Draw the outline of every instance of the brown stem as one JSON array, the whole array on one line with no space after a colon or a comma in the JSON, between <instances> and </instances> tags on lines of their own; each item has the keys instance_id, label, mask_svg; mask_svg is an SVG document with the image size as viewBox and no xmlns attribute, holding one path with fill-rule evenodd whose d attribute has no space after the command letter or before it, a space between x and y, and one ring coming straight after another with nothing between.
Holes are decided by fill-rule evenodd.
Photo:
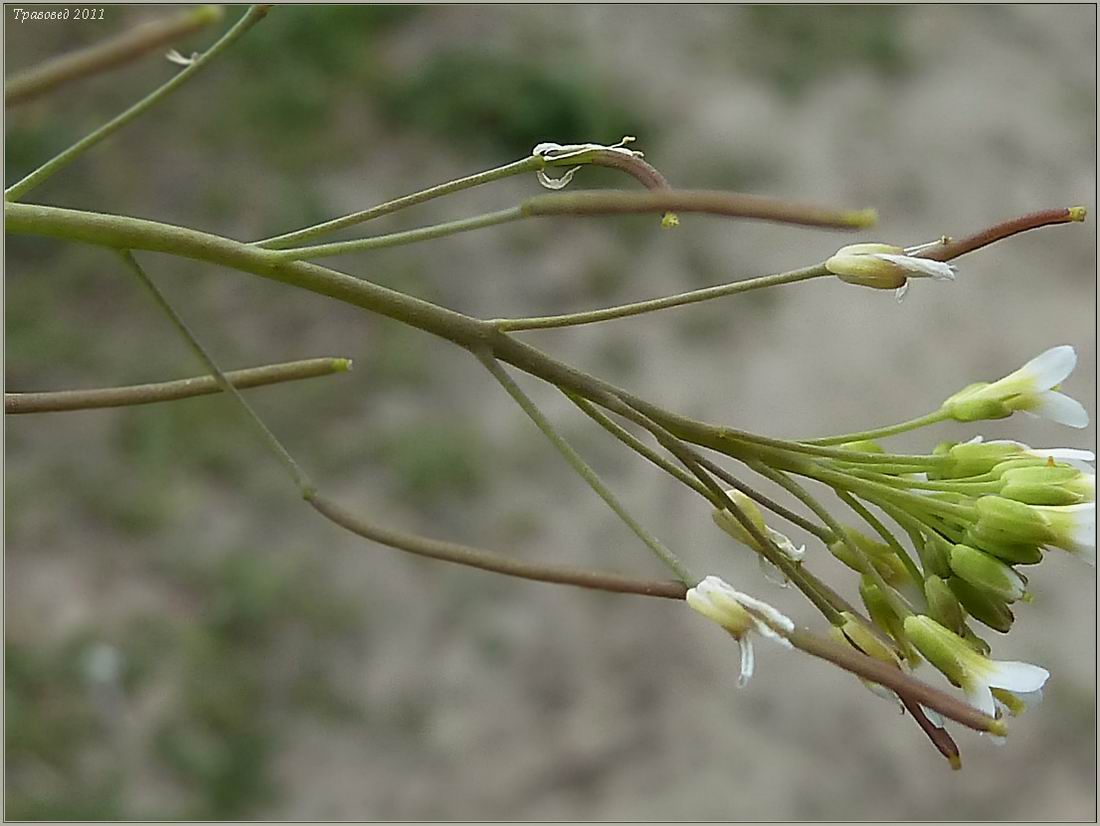
<instances>
[{"instance_id":1,"label":"brown stem","mask_svg":"<svg viewBox=\"0 0 1100 826\"><path fill-rule=\"evenodd\" d=\"M848 646L844 646L802 629L795 629L787 637L793 646L804 652L828 661L925 706L934 709L949 718L974 730L1004 735L1007 730L1003 722L990 717L972 706L946 693L909 676L901 670L859 652Z\"/></svg>"},{"instance_id":2,"label":"brown stem","mask_svg":"<svg viewBox=\"0 0 1100 826\"><path fill-rule=\"evenodd\" d=\"M683 583L670 580L650 581L636 579L616 574L565 566L558 566L521 561L505 555L449 542L393 531L371 523L351 513L316 493L309 500L314 509L336 524L364 538L420 556L454 563L515 577L545 582L571 585L595 590L683 600L687 589Z\"/></svg>"},{"instance_id":3,"label":"brown stem","mask_svg":"<svg viewBox=\"0 0 1100 826\"><path fill-rule=\"evenodd\" d=\"M644 192L609 191L587 191L564 194L551 194L533 197L521 204L524 215L598 215L659 212L696 212L773 221L791 224L849 229L866 228L877 220L873 210L843 211L760 196L718 191L655 189Z\"/></svg>"},{"instance_id":4,"label":"brown stem","mask_svg":"<svg viewBox=\"0 0 1100 826\"><path fill-rule=\"evenodd\" d=\"M206 375L179 380L121 387L45 392L4 393L4 413L16 414L71 411L148 404L213 394L221 391L214 376ZM352 361L342 358L317 358L226 372L226 378L235 386L244 389L328 375L349 370Z\"/></svg>"},{"instance_id":5,"label":"brown stem","mask_svg":"<svg viewBox=\"0 0 1100 826\"><path fill-rule=\"evenodd\" d=\"M940 261L948 261L1019 233L1045 226L1084 221L1086 213L1083 207L1042 210L1000 223L969 236L951 240L946 244L935 246L914 256Z\"/></svg>"}]
</instances>

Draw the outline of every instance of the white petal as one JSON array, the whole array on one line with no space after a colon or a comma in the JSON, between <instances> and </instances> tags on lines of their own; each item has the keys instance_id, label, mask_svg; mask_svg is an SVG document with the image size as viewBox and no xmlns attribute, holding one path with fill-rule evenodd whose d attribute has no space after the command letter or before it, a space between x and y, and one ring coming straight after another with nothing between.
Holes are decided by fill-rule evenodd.
<instances>
[{"instance_id":1,"label":"white petal","mask_svg":"<svg viewBox=\"0 0 1100 826\"><path fill-rule=\"evenodd\" d=\"M929 721L935 727L940 729L944 728L944 721L942 716L934 710L922 705L920 707L923 712Z\"/></svg>"},{"instance_id":2,"label":"white petal","mask_svg":"<svg viewBox=\"0 0 1100 826\"><path fill-rule=\"evenodd\" d=\"M1074 347L1067 345L1061 345L1048 350L1026 363L1017 373L1027 374L1028 378L1035 383L1036 389L1047 390L1059 384L1067 378L1076 366L1077 359Z\"/></svg>"},{"instance_id":3,"label":"white petal","mask_svg":"<svg viewBox=\"0 0 1100 826\"><path fill-rule=\"evenodd\" d=\"M982 675L988 686L1005 689L1017 693L1026 693L1040 690L1050 676L1047 670L1029 663L1010 661L990 661L990 667Z\"/></svg>"},{"instance_id":4,"label":"white petal","mask_svg":"<svg viewBox=\"0 0 1100 826\"><path fill-rule=\"evenodd\" d=\"M739 677L736 684L739 688L744 687L753 676L755 664L754 653L751 638L746 635L743 639L739 641L741 660Z\"/></svg>"},{"instance_id":5,"label":"white petal","mask_svg":"<svg viewBox=\"0 0 1100 826\"><path fill-rule=\"evenodd\" d=\"M800 547L796 547L790 539L781 533L765 525L765 533L789 559L796 562L801 561L805 555L805 546Z\"/></svg>"},{"instance_id":6,"label":"white petal","mask_svg":"<svg viewBox=\"0 0 1100 826\"><path fill-rule=\"evenodd\" d=\"M1089 417L1087 411L1078 401L1057 391L1049 390L1031 398L1029 407L1024 412L1068 426L1076 428L1083 428L1089 425Z\"/></svg>"},{"instance_id":7,"label":"white petal","mask_svg":"<svg viewBox=\"0 0 1100 826\"><path fill-rule=\"evenodd\" d=\"M543 187L553 190L558 190L562 189L569 184L575 174L581 167L577 166L568 170L560 177L555 179L547 176L543 170L536 170L536 174L539 182Z\"/></svg>"},{"instance_id":8,"label":"white petal","mask_svg":"<svg viewBox=\"0 0 1100 826\"><path fill-rule=\"evenodd\" d=\"M736 600L746 607L754 610L768 618L772 624L786 631L793 631L795 626L792 620L767 603L756 599L746 594L737 593Z\"/></svg>"},{"instance_id":9,"label":"white petal","mask_svg":"<svg viewBox=\"0 0 1100 826\"><path fill-rule=\"evenodd\" d=\"M996 707L991 690L987 685L978 683L966 690L967 699L969 703L992 718L996 713Z\"/></svg>"},{"instance_id":10,"label":"white petal","mask_svg":"<svg viewBox=\"0 0 1100 826\"><path fill-rule=\"evenodd\" d=\"M921 258L917 258L905 255L895 255L887 253L875 253L874 257L887 261L901 267L916 277L930 277L936 280L955 280L957 269L948 263Z\"/></svg>"},{"instance_id":11,"label":"white petal","mask_svg":"<svg viewBox=\"0 0 1100 826\"><path fill-rule=\"evenodd\" d=\"M895 290L895 296L896 302L900 304L903 300L909 289L909 283L907 280L904 284Z\"/></svg>"}]
</instances>

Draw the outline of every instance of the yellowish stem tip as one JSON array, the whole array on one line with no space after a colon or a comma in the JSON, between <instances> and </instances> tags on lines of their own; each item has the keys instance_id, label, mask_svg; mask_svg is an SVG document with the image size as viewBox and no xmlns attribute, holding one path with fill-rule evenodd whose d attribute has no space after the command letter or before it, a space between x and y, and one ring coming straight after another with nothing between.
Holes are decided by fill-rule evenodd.
<instances>
[{"instance_id":1,"label":"yellowish stem tip","mask_svg":"<svg viewBox=\"0 0 1100 826\"><path fill-rule=\"evenodd\" d=\"M336 358L332 360L333 362L333 367L335 372L346 372L351 370L353 366L353 360L346 358Z\"/></svg>"},{"instance_id":2,"label":"yellowish stem tip","mask_svg":"<svg viewBox=\"0 0 1100 826\"><path fill-rule=\"evenodd\" d=\"M962 768L961 758L958 754L948 755L948 760L950 765L953 770L958 771Z\"/></svg>"},{"instance_id":3,"label":"yellowish stem tip","mask_svg":"<svg viewBox=\"0 0 1100 826\"><path fill-rule=\"evenodd\" d=\"M995 736L1003 737L1007 737L1008 733L1008 728L1006 722L998 719L992 722L987 728L987 732Z\"/></svg>"},{"instance_id":4,"label":"yellowish stem tip","mask_svg":"<svg viewBox=\"0 0 1100 826\"><path fill-rule=\"evenodd\" d=\"M197 22L205 24L212 24L220 21L224 16L224 7L217 5L203 5L195 9L193 13L193 17Z\"/></svg>"},{"instance_id":5,"label":"yellowish stem tip","mask_svg":"<svg viewBox=\"0 0 1100 826\"><path fill-rule=\"evenodd\" d=\"M665 212L662 217L661 224L662 228L667 229L673 228L679 226L680 221L676 213L670 212Z\"/></svg>"},{"instance_id":6,"label":"yellowish stem tip","mask_svg":"<svg viewBox=\"0 0 1100 826\"><path fill-rule=\"evenodd\" d=\"M1087 208L1082 206L1069 207L1067 211L1068 212L1070 221L1077 222L1083 222L1087 215Z\"/></svg>"},{"instance_id":7,"label":"yellowish stem tip","mask_svg":"<svg viewBox=\"0 0 1100 826\"><path fill-rule=\"evenodd\" d=\"M865 228L874 226L878 219L877 210L870 208L849 213L846 217L846 223L850 226L858 228Z\"/></svg>"}]
</instances>

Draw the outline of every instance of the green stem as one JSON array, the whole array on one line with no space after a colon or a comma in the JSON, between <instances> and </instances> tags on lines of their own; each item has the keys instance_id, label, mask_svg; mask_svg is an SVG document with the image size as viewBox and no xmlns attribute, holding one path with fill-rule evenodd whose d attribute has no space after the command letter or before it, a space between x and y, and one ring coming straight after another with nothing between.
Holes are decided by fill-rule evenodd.
<instances>
[{"instance_id":1,"label":"green stem","mask_svg":"<svg viewBox=\"0 0 1100 826\"><path fill-rule=\"evenodd\" d=\"M682 306L778 285L795 283L819 277L832 275L821 264L805 268L687 292L662 298L643 301L596 310L551 316L504 319L497 319L492 322L499 330L507 332L575 326L628 317L675 307Z\"/></svg>"},{"instance_id":2,"label":"green stem","mask_svg":"<svg viewBox=\"0 0 1100 826\"><path fill-rule=\"evenodd\" d=\"M4 88L5 106L10 107L46 94L67 83L117 67L220 21L224 13L221 7L205 5L194 8L170 18L152 21L136 26L100 43L62 55L19 73L6 82Z\"/></svg>"},{"instance_id":3,"label":"green stem","mask_svg":"<svg viewBox=\"0 0 1100 826\"><path fill-rule=\"evenodd\" d=\"M899 617L903 618L913 613L911 609L897 592L887 584L881 574L863 550L852 539L831 513L806 490L786 474L759 461L748 464L752 469L782 486L811 509L834 533L836 537L846 545L850 552L860 563L864 570L881 590Z\"/></svg>"},{"instance_id":4,"label":"green stem","mask_svg":"<svg viewBox=\"0 0 1100 826\"><path fill-rule=\"evenodd\" d=\"M805 443L822 446L836 445L844 443L875 439L891 436L910 431L941 422L952 417L948 411L941 409L925 415L893 425L870 430L823 438L806 440L801 440Z\"/></svg>"},{"instance_id":5,"label":"green stem","mask_svg":"<svg viewBox=\"0 0 1100 826\"><path fill-rule=\"evenodd\" d=\"M666 566L670 568L685 585L692 585L697 581L673 552L637 522L606 486L595 472L557 432L537 407L492 356L477 352L477 357L501 385L574 469L635 534Z\"/></svg>"},{"instance_id":6,"label":"green stem","mask_svg":"<svg viewBox=\"0 0 1100 826\"><path fill-rule=\"evenodd\" d=\"M537 156L531 156L512 163L422 190L358 212L291 232L254 242L255 246L267 249L282 249L297 243L325 234L356 225L410 207L463 190L509 177L542 169L547 165L545 159Z\"/></svg>"},{"instance_id":7,"label":"green stem","mask_svg":"<svg viewBox=\"0 0 1100 826\"><path fill-rule=\"evenodd\" d=\"M273 260L286 261L308 260L411 244L519 220L525 217L519 207L509 209L407 231L392 233L376 237L302 247L295 247L270 251Z\"/></svg>"},{"instance_id":8,"label":"green stem","mask_svg":"<svg viewBox=\"0 0 1100 826\"><path fill-rule=\"evenodd\" d=\"M28 175L5 191L5 201L16 201L78 158L83 153L132 121L184 84L236 41L265 16L271 5L254 5L249 8L245 15L220 39L189 66L176 74L170 80L122 113L58 155Z\"/></svg>"},{"instance_id":9,"label":"green stem","mask_svg":"<svg viewBox=\"0 0 1100 826\"><path fill-rule=\"evenodd\" d=\"M899 558L904 565L922 594L924 593L924 575L909 554L880 520L867 508L853 496L845 491L834 489L838 497L843 502L869 525L884 541Z\"/></svg>"},{"instance_id":10,"label":"green stem","mask_svg":"<svg viewBox=\"0 0 1100 826\"><path fill-rule=\"evenodd\" d=\"M582 411L613 436L643 457L694 491L717 507L719 503L707 487L682 469L666 459L596 408L591 402L569 391L564 391L566 396Z\"/></svg>"},{"instance_id":11,"label":"green stem","mask_svg":"<svg viewBox=\"0 0 1100 826\"><path fill-rule=\"evenodd\" d=\"M71 411L117 407L171 401L216 393L221 391L216 379L208 374L187 379L121 387L43 392L4 393L4 413L16 414ZM345 372L351 369L351 360L343 358L318 358L225 372L226 379L239 390Z\"/></svg>"},{"instance_id":12,"label":"green stem","mask_svg":"<svg viewBox=\"0 0 1100 826\"><path fill-rule=\"evenodd\" d=\"M285 466L305 499L310 499L316 488L308 477L251 407L240 392L219 368L166 298L147 275L129 250L120 250L119 255L150 294L192 351L215 379L219 387L235 401L272 451Z\"/></svg>"}]
</instances>

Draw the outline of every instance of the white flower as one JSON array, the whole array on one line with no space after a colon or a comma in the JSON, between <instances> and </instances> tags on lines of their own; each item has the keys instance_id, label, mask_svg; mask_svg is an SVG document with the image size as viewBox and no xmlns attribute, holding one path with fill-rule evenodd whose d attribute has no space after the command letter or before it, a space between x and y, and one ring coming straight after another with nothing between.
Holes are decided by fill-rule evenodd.
<instances>
[{"instance_id":1,"label":"white flower","mask_svg":"<svg viewBox=\"0 0 1100 826\"><path fill-rule=\"evenodd\" d=\"M960 637L927 616L911 615L904 620L905 634L927 660L943 673L949 680L963 688L970 703L989 716L996 716L997 706L991 689L1001 689L1015 695L1025 695L1040 690L1050 676L1046 669L1024 662L992 660L976 652Z\"/></svg>"},{"instance_id":2,"label":"white flower","mask_svg":"<svg viewBox=\"0 0 1100 826\"><path fill-rule=\"evenodd\" d=\"M1056 536L1050 543L1056 547L1066 550L1078 556L1090 565L1096 566L1096 502L1092 501L1073 505L1055 506L1032 505L1049 523Z\"/></svg>"},{"instance_id":3,"label":"white flower","mask_svg":"<svg viewBox=\"0 0 1100 826\"><path fill-rule=\"evenodd\" d=\"M1057 387L1070 375L1076 365L1077 358L1073 346L1064 345L1051 348L1028 362L1019 369L992 383L972 385L949 399L947 403L964 403L970 406L983 404L1003 405L1005 410L1000 416L1006 416L1016 410L1076 428L1087 427L1089 419L1087 412L1079 402L1057 391Z\"/></svg>"},{"instance_id":4,"label":"white flower","mask_svg":"<svg viewBox=\"0 0 1100 826\"><path fill-rule=\"evenodd\" d=\"M717 623L730 633L739 644L741 657L740 674L737 684L740 688L746 684L754 672L754 655L750 633L755 632L788 647L793 647L780 631L794 631L794 623L775 608L746 594L739 592L719 577L709 576L687 592L686 601L690 607Z\"/></svg>"},{"instance_id":5,"label":"white flower","mask_svg":"<svg viewBox=\"0 0 1100 826\"><path fill-rule=\"evenodd\" d=\"M903 297L908 288L908 279L914 277L925 277L944 281L955 280L957 269L948 263L914 256L908 253L926 248L926 246L906 249L883 243L862 243L843 247L825 262L826 269L847 283L882 289L896 289L898 301Z\"/></svg>"}]
</instances>

